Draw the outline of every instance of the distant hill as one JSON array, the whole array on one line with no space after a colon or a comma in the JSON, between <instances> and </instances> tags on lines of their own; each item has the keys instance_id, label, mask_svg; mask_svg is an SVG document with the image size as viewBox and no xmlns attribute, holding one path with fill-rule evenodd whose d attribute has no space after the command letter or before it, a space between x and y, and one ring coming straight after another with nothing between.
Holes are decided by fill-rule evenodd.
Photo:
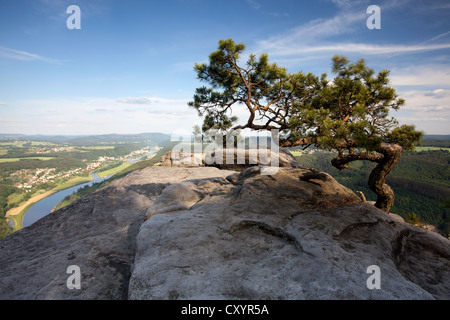
<instances>
[{"instance_id":1,"label":"distant hill","mask_svg":"<svg viewBox=\"0 0 450 320\"><path fill-rule=\"evenodd\" d=\"M166 134L160 133L143 133L141 134L113 134L99 135L85 136L73 138L66 141L68 143L78 145L94 145L104 143L134 142L141 142L150 141L157 144L160 144L170 140L171 136Z\"/></svg>"},{"instance_id":2,"label":"distant hill","mask_svg":"<svg viewBox=\"0 0 450 320\"><path fill-rule=\"evenodd\" d=\"M82 136L56 135L35 135L15 134L0 134L0 140L19 140L40 141L44 141L48 142L61 143L74 138L80 137Z\"/></svg>"},{"instance_id":3,"label":"distant hill","mask_svg":"<svg viewBox=\"0 0 450 320\"><path fill-rule=\"evenodd\" d=\"M422 142L422 146L431 147L441 147L446 148L450 147L450 135L425 135Z\"/></svg>"},{"instance_id":4,"label":"distant hill","mask_svg":"<svg viewBox=\"0 0 450 320\"><path fill-rule=\"evenodd\" d=\"M105 143L134 142L140 142L151 141L156 144L163 144L167 141L170 141L171 135L160 133L144 133L140 134L116 134L94 135L54 135L56 136L48 135L35 135L13 134L0 134L0 140L15 140L44 141L56 143L66 143L78 145L95 145Z\"/></svg>"},{"instance_id":5,"label":"distant hill","mask_svg":"<svg viewBox=\"0 0 450 320\"><path fill-rule=\"evenodd\" d=\"M425 135L423 139L426 140L439 140L441 141L450 140L450 135Z\"/></svg>"}]
</instances>

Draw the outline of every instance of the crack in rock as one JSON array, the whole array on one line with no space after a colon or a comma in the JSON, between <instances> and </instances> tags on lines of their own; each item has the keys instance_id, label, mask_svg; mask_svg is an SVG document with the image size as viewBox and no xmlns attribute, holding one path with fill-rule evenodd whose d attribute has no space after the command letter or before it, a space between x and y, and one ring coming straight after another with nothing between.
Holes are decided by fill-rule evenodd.
<instances>
[{"instance_id":1,"label":"crack in rock","mask_svg":"<svg viewBox=\"0 0 450 320\"><path fill-rule=\"evenodd\" d=\"M334 237L338 238L350 235L353 232L360 229L367 227L372 227L379 223L379 220L375 220L377 221L369 222L362 222L354 224L352 224L346 227L337 235Z\"/></svg>"},{"instance_id":2,"label":"crack in rock","mask_svg":"<svg viewBox=\"0 0 450 320\"><path fill-rule=\"evenodd\" d=\"M230 233L233 233L237 231L246 229L251 228L256 228L266 234L279 238L292 244L301 252L305 252L300 244L295 238L295 237L287 233L281 229L272 227L269 225L262 222L253 221L249 220L244 220L239 222L232 225L230 229Z\"/></svg>"}]
</instances>

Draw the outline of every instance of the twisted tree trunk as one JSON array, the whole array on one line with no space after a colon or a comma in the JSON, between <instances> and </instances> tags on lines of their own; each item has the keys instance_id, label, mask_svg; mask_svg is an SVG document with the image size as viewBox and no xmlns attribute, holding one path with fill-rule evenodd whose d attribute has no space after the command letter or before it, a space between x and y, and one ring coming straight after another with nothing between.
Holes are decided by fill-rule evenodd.
<instances>
[{"instance_id":1,"label":"twisted tree trunk","mask_svg":"<svg viewBox=\"0 0 450 320\"><path fill-rule=\"evenodd\" d=\"M385 183L388 175L398 162L401 156L403 149L399 144L392 144L382 143L376 150L379 154L371 153L358 153L346 155L332 159L332 165L340 170L349 167L350 162L358 160L367 160L378 163L377 165L372 171L369 177L368 184L370 189L377 194L377 199L375 206L387 213L389 213L394 203L395 197L394 192L390 186Z\"/></svg>"},{"instance_id":2,"label":"twisted tree trunk","mask_svg":"<svg viewBox=\"0 0 450 320\"><path fill-rule=\"evenodd\" d=\"M368 184L370 189L376 193L378 197L375 206L388 213L389 213L394 203L395 197L394 192L390 186L385 183L388 175L397 164L401 156L403 149L399 144L381 144L377 151L383 155L383 158L379 161L377 166L373 169L369 177Z\"/></svg>"}]
</instances>

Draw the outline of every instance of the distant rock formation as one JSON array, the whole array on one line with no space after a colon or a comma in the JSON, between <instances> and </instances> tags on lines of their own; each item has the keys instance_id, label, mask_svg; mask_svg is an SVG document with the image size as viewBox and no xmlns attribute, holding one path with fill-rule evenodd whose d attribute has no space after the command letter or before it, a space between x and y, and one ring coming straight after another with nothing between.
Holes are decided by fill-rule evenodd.
<instances>
[{"instance_id":1,"label":"distant rock formation","mask_svg":"<svg viewBox=\"0 0 450 320\"><path fill-rule=\"evenodd\" d=\"M450 299L450 241L437 234L405 223L364 202L350 190L337 183L330 175L312 169L285 167L273 175L262 175L258 165L239 172L210 168L152 167L131 173L123 178L11 235L0 241L0 299ZM79 265L81 273L81 289L67 289L66 282L69 276L66 272L70 265ZM381 289L368 287L370 266L379 266Z\"/></svg>"},{"instance_id":2,"label":"distant rock formation","mask_svg":"<svg viewBox=\"0 0 450 320\"><path fill-rule=\"evenodd\" d=\"M161 157L161 162L160 160L159 166L170 167L198 167L204 165L202 157L193 153L174 152L170 151Z\"/></svg>"},{"instance_id":3,"label":"distant rock formation","mask_svg":"<svg viewBox=\"0 0 450 320\"><path fill-rule=\"evenodd\" d=\"M259 165L266 166L271 166L285 168L301 168L293 155L288 151L281 149L277 152L274 152L269 149L265 150L253 149L240 149L237 148L229 150L223 149L215 150L205 155L204 160L205 166L210 166L228 170L242 171L250 167Z\"/></svg>"},{"instance_id":4,"label":"distant rock formation","mask_svg":"<svg viewBox=\"0 0 450 320\"><path fill-rule=\"evenodd\" d=\"M282 167L301 168L293 155L289 152L282 149L277 152L272 152L269 148L268 150L250 149L243 149L233 148L231 149L215 149L210 152L205 152L205 154L201 154L178 152L171 151L162 156L159 165L167 167L193 167L206 166L229 170L242 171L250 167L259 165L268 166Z\"/></svg>"}]
</instances>

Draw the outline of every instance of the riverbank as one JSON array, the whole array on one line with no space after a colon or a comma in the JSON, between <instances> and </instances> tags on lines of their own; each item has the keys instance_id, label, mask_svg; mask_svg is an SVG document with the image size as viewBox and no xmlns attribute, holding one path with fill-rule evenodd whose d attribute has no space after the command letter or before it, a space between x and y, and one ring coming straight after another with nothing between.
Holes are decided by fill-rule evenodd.
<instances>
[{"instance_id":1,"label":"riverbank","mask_svg":"<svg viewBox=\"0 0 450 320\"><path fill-rule=\"evenodd\" d=\"M6 212L5 217L14 222L14 226L13 228L14 232L19 230L22 228L24 216L28 209L36 203L60 191L94 180L93 179L91 172L88 177L76 177L69 180L48 191L40 190L29 199L18 206L11 209Z\"/></svg>"}]
</instances>

